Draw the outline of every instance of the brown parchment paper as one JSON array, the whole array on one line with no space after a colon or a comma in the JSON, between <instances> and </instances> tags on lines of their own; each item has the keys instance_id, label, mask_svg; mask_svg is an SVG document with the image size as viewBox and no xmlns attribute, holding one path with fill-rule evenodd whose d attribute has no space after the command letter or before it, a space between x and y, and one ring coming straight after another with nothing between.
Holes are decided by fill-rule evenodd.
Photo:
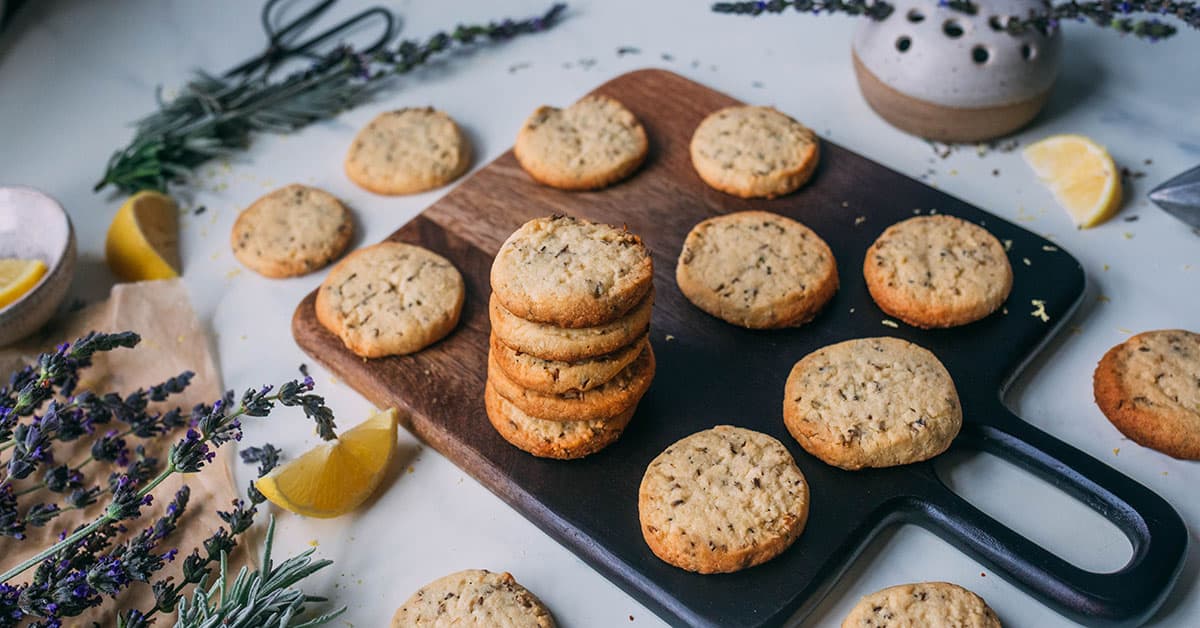
<instances>
[{"instance_id":1,"label":"brown parchment paper","mask_svg":"<svg viewBox=\"0 0 1200 628\"><path fill-rule=\"evenodd\" d=\"M221 380L210 349L210 341L190 305L185 288L178 279L115 285L107 300L86 307L54 323L51 327L17 346L0 349L0 375L4 378L33 360L37 354L65 341L72 341L92 330L105 332L136 331L143 339L134 349L118 349L97 356L92 367L82 373L79 389L124 394L159 383L188 369L196 374L186 391L152 407L160 412L177 406L188 410L197 403L211 403L222 395ZM189 503L178 529L159 546L163 549L179 548L179 557L157 574L159 578L174 575L177 583L183 557L223 524L215 510L229 510L231 501L241 495L232 478L233 443L220 448L216 459L200 473L173 476L154 489L154 503L142 509L142 518L126 523L133 535L154 521L183 484L191 488ZM102 495L98 503L84 510L65 513L43 528L28 528L25 541L0 538L0 571L8 569L56 541L59 533L95 519L109 501ZM134 583L117 598L86 615L65 621L65 625L115 625L115 611L126 608L152 609L154 600L149 585ZM170 434L147 440L126 437L130 449L140 443L164 465L169 447L180 435ZM87 457L91 440L85 437L74 443L54 443L56 461L79 461ZM83 469L88 481L103 485L112 467L93 463ZM20 498L23 507L42 501L62 502L60 497L44 490ZM100 429L120 428L124 425L115 421Z\"/></svg>"}]
</instances>

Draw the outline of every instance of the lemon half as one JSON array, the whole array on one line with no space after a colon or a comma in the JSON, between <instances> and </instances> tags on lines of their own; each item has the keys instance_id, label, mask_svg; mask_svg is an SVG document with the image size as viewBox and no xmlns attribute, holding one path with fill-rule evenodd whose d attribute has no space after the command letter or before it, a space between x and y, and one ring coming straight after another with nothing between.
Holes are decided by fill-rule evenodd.
<instances>
[{"instance_id":1,"label":"lemon half","mask_svg":"<svg viewBox=\"0 0 1200 628\"><path fill-rule=\"evenodd\" d=\"M321 444L256 481L255 486L270 502L282 508L301 515L318 518L333 518L354 510L369 498L378 487L397 446L397 412L394 408L373 415L332 442Z\"/></svg>"},{"instance_id":2,"label":"lemon half","mask_svg":"<svg viewBox=\"0 0 1200 628\"><path fill-rule=\"evenodd\" d=\"M173 278L178 276L179 260L178 245L179 233L179 212L176 204L172 198L156 191L142 191L131 196L119 209L110 226L106 241L106 262L115 275L125 281L138 281Z\"/></svg>"},{"instance_id":3,"label":"lemon half","mask_svg":"<svg viewBox=\"0 0 1200 628\"><path fill-rule=\"evenodd\" d=\"M1066 209L1079 228L1091 228L1111 218L1120 208L1122 197L1120 175L1111 157L1104 147L1082 135L1055 135L1032 144L1023 151L1023 156L1040 180L1053 192L1058 203Z\"/></svg>"},{"instance_id":4,"label":"lemon half","mask_svg":"<svg viewBox=\"0 0 1200 628\"><path fill-rule=\"evenodd\" d=\"M0 308L3 308L19 299L33 288L41 279L48 269L43 261L34 259L0 258Z\"/></svg>"}]
</instances>

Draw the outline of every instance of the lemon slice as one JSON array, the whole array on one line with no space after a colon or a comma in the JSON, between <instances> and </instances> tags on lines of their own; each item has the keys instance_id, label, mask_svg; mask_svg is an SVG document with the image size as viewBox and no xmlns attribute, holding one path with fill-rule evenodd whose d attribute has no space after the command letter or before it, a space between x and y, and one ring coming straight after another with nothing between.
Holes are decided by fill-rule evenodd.
<instances>
[{"instance_id":1,"label":"lemon slice","mask_svg":"<svg viewBox=\"0 0 1200 628\"><path fill-rule=\"evenodd\" d=\"M0 260L0 309L19 299L36 285L46 273L47 267L42 261L33 259L4 258Z\"/></svg>"},{"instance_id":2,"label":"lemon slice","mask_svg":"<svg viewBox=\"0 0 1200 628\"><path fill-rule=\"evenodd\" d=\"M1023 156L1038 177L1054 194L1058 203L1066 209L1079 228L1091 228L1111 218L1121 206L1122 194L1120 176L1112 159L1104 147L1081 135L1055 135L1032 144L1023 151Z\"/></svg>"},{"instance_id":3,"label":"lemon slice","mask_svg":"<svg viewBox=\"0 0 1200 628\"><path fill-rule=\"evenodd\" d=\"M397 413L394 408L373 415L361 424L346 432L337 440L322 444L274 470L255 482L255 486L272 504L301 515L318 518L334 518L358 508L377 488L396 449L397 429Z\"/></svg>"},{"instance_id":4,"label":"lemon slice","mask_svg":"<svg viewBox=\"0 0 1200 628\"><path fill-rule=\"evenodd\" d=\"M179 218L177 206L172 198L156 191L142 191L131 196L119 209L110 226L106 242L106 260L112 272L124 281L137 281L174 278L178 276L179 261L178 246Z\"/></svg>"}]
</instances>

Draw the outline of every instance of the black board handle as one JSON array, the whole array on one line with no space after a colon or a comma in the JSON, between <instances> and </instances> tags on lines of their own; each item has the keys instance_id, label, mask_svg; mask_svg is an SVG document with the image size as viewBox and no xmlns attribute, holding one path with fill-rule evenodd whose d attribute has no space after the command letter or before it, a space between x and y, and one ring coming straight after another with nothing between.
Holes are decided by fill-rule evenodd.
<instances>
[{"instance_id":1,"label":"black board handle","mask_svg":"<svg viewBox=\"0 0 1200 628\"><path fill-rule=\"evenodd\" d=\"M1028 470L1081 501L1118 526L1131 542L1133 553L1128 563L1116 572L1098 573L1081 569L1027 539L985 513L938 481L940 489L927 496L920 518L944 538L1061 613L1087 626L1135 626L1144 623L1162 603L1181 570L1188 541L1187 529L1177 512L1162 497L1102 462L1019 419L997 401L997 409L985 422L965 424L959 439L966 445L1000 456Z\"/></svg>"}]
</instances>

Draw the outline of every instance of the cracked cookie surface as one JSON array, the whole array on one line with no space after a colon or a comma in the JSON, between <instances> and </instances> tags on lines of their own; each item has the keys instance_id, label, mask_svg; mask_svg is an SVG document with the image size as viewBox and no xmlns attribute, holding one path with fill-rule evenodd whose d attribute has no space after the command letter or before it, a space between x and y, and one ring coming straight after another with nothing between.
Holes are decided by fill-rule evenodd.
<instances>
[{"instance_id":1,"label":"cracked cookie surface","mask_svg":"<svg viewBox=\"0 0 1200 628\"><path fill-rule=\"evenodd\" d=\"M470 627L527 628L553 628L555 623L549 611L539 599L521 585L507 572L497 573L486 570L473 569L456 572L433 581L418 590L396 611L391 623L392 628L466 628Z\"/></svg>"},{"instance_id":2,"label":"cracked cookie surface","mask_svg":"<svg viewBox=\"0 0 1200 628\"><path fill-rule=\"evenodd\" d=\"M915 344L897 338L882 337L850 340L825 347L811 353L795 364L785 384L783 415L787 428L805 450L829 464L848 470L901 465L925 460L944 452L962 427L962 411L956 389L949 373L933 353Z\"/></svg>"},{"instance_id":3,"label":"cracked cookie surface","mask_svg":"<svg viewBox=\"0 0 1200 628\"><path fill-rule=\"evenodd\" d=\"M1125 435L1140 444L1181 459L1200 460L1200 334L1184 330L1158 330L1138 334L1109 350L1100 361L1094 373L1094 392L1097 405L1113 425Z\"/></svg>"},{"instance_id":4,"label":"cracked cookie surface","mask_svg":"<svg viewBox=\"0 0 1200 628\"><path fill-rule=\"evenodd\" d=\"M336 197L322 190L298 184L292 184L266 194L240 213L231 231L231 247L236 258L247 267L266 277L277 278L300 276L322 268L343 253L353 237L353 221L349 211Z\"/></svg>"},{"instance_id":5,"label":"cracked cookie surface","mask_svg":"<svg viewBox=\"0 0 1200 628\"><path fill-rule=\"evenodd\" d=\"M347 176L359 186L379 194L394 195L420 193L440 187L458 178L469 168L471 161L470 145L464 133L450 116L432 107L403 109L382 113L365 126L356 136L348 152L344 165Z\"/></svg>"},{"instance_id":6,"label":"cracked cookie surface","mask_svg":"<svg viewBox=\"0 0 1200 628\"><path fill-rule=\"evenodd\" d=\"M324 327L340 337L346 347L361 357L371 358L412 353L420 350L447 335L457 325L466 292L462 276L449 260L424 248L399 242L383 242L354 252L334 267L318 290L315 308L318 319Z\"/></svg>"},{"instance_id":7,"label":"cracked cookie surface","mask_svg":"<svg viewBox=\"0 0 1200 628\"><path fill-rule=\"evenodd\" d=\"M601 386L614 378L635 360L649 343L646 334L630 344L611 353L572 362L548 360L510 348L502 342L493 334L490 339L491 350L497 364L514 383L524 388L547 394L564 394L587 391Z\"/></svg>"},{"instance_id":8,"label":"cracked cookie surface","mask_svg":"<svg viewBox=\"0 0 1200 628\"><path fill-rule=\"evenodd\" d=\"M754 329L764 329L797 326L812 319L837 291L838 279L835 260L827 244L814 232L803 224L786 217L763 211L746 211L710 218L696 225L687 236L676 267L676 279L681 292L695 305L706 312L733 324Z\"/></svg>"},{"instance_id":9,"label":"cracked cookie surface","mask_svg":"<svg viewBox=\"0 0 1200 628\"><path fill-rule=\"evenodd\" d=\"M774 198L796 190L811 178L819 158L819 142L812 131L792 118L770 107L742 105L718 110L704 119L695 130L690 145L691 162L702 180L710 186L723 192L744 198Z\"/></svg>"},{"instance_id":10,"label":"cracked cookie surface","mask_svg":"<svg viewBox=\"0 0 1200 628\"><path fill-rule=\"evenodd\" d=\"M729 573L766 562L786 550L801 534L808 518L809 490L805 478L782 443L768 435L738 427L721 425L685 437L666 449L650 463L640 484L638 510L644 539L658 558L683 569L701 573Z\"/></svg>"},{"instance_id":11,"label":"cracked cookie surface","mask_svg":"<svg viewBox=\"0 0 1200 628\"><path fill-rule=\"evenodd\" d=\"M585 421L612 417L637 404L649 388L655 373L656 365L652 347L647 344L635 361L603 385L584 392L573 392L562 394L547 394L524 388L509 378L497 363L494 353L489 350L488 363L488 380L499 394L532 417L549 421Z\"/></svg>"},{"instance_id":12,"label":"cracked cookie surface","mask_svg":"<svg viewBox=\"0 0 1200 628\"><path fill-rule=\"evenodd\" d=\"M647 136L636 116L615 99L599 95L590 95L564 109L546 106L538 108L524 123L514 144L514 153L522 168L540 183L565 190L590 190L610 185L630 175L644 161L648 148Z\"/></svg>"},{"instance_id":13,"label":"cracked cookie surface","mask_svg":"<svg viewBox=\"0 0 1200 628\"><path fill-rule=\"evenodd\" d=\"M531 219L514 232L502 245L494 260L490 276L493 294L508 311L523 319L569 328L591 327L605 324L623 316L645 296L652 286L653 265L649 252L639 237L624 229L569 216L560 216Z\"/></svg>"},{"instance_id":14,"label":"cracked cookie surface","mask_svg":"<svg viewBox=\"0 0 1200 628\"><path fill-rule=\"evenodd\" d=\"M945 582L926 582L892 586L862 597L842 623L842 628L1000 628L1001 624L996 614L980 596L960 586Z\"/></svg>"},{"instance_id":15,"label":"cracked cookie surface","mask_svg":"<svg viewBox=\"0 0 1200 628\"><path fill-rule=\"evenodd\" d=\"M498 393L489 380L485 387L485 408L490 422L500 435L512 445L535 456L563 460L580 458L599 451L617 440L636 411L636 404L611 417L574 421L550 421L530 416Z\"/></svg>"},{"instance_id":16,"label":"cracked cookie surface","mask_svg":"<svg viewBox=\"0 0 1200 628\"><path fill-rule=\"evenodd\" d=\"M888 227L868 250L864 262L864 277L873 300L887 313L911 325L923 328L941 328L962 325L981 319L999 308L1007 298L1012 288L1013 272L1003 245L984 228L953 216L932 215L911 218Z\"/></svg>"}]
</instances>

